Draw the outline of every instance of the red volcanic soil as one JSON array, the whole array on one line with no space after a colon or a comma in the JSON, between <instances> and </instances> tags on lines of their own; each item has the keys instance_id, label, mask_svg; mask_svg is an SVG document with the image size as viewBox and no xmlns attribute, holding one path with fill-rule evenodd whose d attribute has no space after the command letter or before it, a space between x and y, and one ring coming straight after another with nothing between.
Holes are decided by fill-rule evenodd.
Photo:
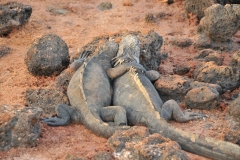
<instances>
[{"instance_id":1,"label":"red volcanic soil","mask_svg":"<svg viewBox=\"0 0 240 160\"><path fill-rule=\"evenodd\" d=\"M188 38L194 41L196 35L198 22L195 16L184 14L183 0L177 0L169 6L166 2L159 0L107 0L112 3L112 10L100 11L97 6L104 1L98 0L14 0L17 2L32 6L33 12L28 23L17 30L12 31L9 36L0 38L0 44L10 47L12 50L10 54L0 58L0 105L6 104L11 105L25 105L25 93L27 88L50 87L54 84L56 77L35 77L29 73L25 64L24 59L32 41L36 38L46 34L51 33L59 35L69 46L70 56L73 55L82 47L88 43L95 37L103 35L113 34L123 30L147 32L153 30L163 36L165 41L161 50L168 53L169 57L160 64L160 72L163 74L172 74L174 66L183 64L194 68L197 62L191 61L198 51L192 46L185 48L181 48L165 43L172 37ZM98 137L85 128L83 125L77 124L61 127L52 127L42 124L42 132L39 138L37 147L31 148L12 148L8 151L0 152L0 159L12 159L16 160L35 159L65 159L68 154L89 159L93 159L95 154L101 152L112 152L107 143L107 139ZM223 102L219 107L212 111L204 111L210 116L204 120L198 120L185 123L169 122L175 126L190 132L223 140L224 135L229 125L225 120L228 103ZM165 16L157 19L152 23L148 23L144 20L147 14L162 15L164 12ZM232 53L228 52L223 52L224 58L224 65L230 62ZM206 158L187 153L191 160L206 159ZM240 32L234 38L235 42L240 41ZM0 4L5 4L9 0L1 0ZM210 124L212 126L208 130L205 126Z\"/></svg>"}]
</instances>

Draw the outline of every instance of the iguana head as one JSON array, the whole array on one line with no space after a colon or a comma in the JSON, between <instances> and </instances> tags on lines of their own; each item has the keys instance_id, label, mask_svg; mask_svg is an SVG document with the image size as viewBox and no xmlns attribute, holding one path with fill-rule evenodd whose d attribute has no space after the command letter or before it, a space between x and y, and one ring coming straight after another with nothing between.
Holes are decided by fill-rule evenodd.
<instances>
[{"instance_id":1,"label":"iguana head","mask_svg":"<svg viewBox=\"0 0 240 160\"><path fill-rule=\"evenodd\" d=\"M120 43L119 45L119 49L116 57L112 59L112 62L113 66L116 66L125 62L131 62L135 61L135 62L139 63L140 49L140 43L137 37L132 35L127 35L129 36L124 37Z\"/></svg>"}]
</instances>

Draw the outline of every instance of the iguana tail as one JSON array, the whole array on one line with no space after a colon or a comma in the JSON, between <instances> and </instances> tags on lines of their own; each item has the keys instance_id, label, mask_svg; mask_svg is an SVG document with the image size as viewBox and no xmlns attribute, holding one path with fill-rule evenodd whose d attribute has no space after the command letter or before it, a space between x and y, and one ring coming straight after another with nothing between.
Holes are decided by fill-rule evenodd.
<instances>
[{"instance_id":1,"label":"iguana tail","mask_svg":"<svg viewBox=\"0 0 240 160\"><path fill-rule=\"evenodd\" d=\"M102 121L99 115L99 108L109 106L111 103L111 93L110 80L106 73L106 70L111 67L110 60L115 56L118 49L117 43L111 41L106 43L101 51L86 62L84 62L82 66L76 72L73 76L69 84L67 92L69 98L70 104L76 108L80 115L81 122L90 130L95 134L103 137L108 138L113 135L116 130L123 129L127 129L130 127L124 126L123 127L117 126L111 126L106 123Z\"/></svg>"},{"instance_id":2,"label":"iguana tail","mask_svg":"<svg viewBox=\"0 0 240 160\"><path fill-rule=\"evenodd\" d=\"M160 132L160 134L170 139L179 143L183 150L184 150L209 158L217 160L222 160L220 159L229 160L233 160L240 159L240 148L239 146L232 143L214 139L212 138L207 137L203 137L190 133L184 131L180 129L172 127L172 126L163 120L157 120L159 121L155 123L156 127L156 131Z\"/></svg>"}]
</instances>

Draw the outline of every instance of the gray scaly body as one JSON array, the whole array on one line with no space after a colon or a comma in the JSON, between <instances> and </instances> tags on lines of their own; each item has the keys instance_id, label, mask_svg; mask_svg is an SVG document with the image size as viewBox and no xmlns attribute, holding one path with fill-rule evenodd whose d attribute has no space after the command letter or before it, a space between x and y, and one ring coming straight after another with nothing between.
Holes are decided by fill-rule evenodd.
<instances>
[{"instance_id":1,"label":"gray scaly body","mask_svg":"<svg viewBox=\"0 0 240 160\"><path fill-rule=\"evenodd\" d=\"M240 147L234 144L227 142L216 140L208 137L204 138L181 130L173 127L165 121L172 118L180 122L184 122L195 119L204 117L205 115L197 113L192 113L188 111L182 112L177 103L173 100L166 101L163 105L162 101L150 80L147 78L145 69L138 63L139 51L138 49L139 43L137 38L133 36L126 36L120 44L117 56L114 60L115 64L115 67L108 70L108 74L114 81L113 87L114 91L113 96L113 105L118 105L124 107L127 113L128 124L133 125L143 125L149 128L153 132L157 132L170 139L178 142L184 150L213 159L240 159ZM131 66L132 66L130 70L125 69Z\"/></svg>"}]
</instances>

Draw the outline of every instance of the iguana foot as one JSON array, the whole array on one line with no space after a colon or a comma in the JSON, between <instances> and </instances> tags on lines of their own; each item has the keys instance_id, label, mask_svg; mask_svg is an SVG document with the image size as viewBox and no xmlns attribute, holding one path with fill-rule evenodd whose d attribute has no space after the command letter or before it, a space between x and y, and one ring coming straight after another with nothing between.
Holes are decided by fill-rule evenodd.
<instances>
[{"instance_id":1,"label":"iguana foot","mask_svg":"<svg viewBox=\"0 0 240 160\"><path fill-rule=\"evenodd\" d=\"M45 123L50 126L64 126L69 124L70 122L70 118L63 119L58 117L49 117L51 118L48 117L46 118L41 118L41 121Z\"/></svg>"},{"instance_id":2,"label":"iguana foot","mask_svg":"<svg viewBox=\"0 0 240 160\"><path fill-rule=\"evenodd\" d=\"M204 119L205 117L209 117L205 114L193 112L192 113L190 109L188 109L183 112L183 113L186 118L187 119L191 120L200 119Z\"/></svg>"},{"instance_id":3,"label":"iguana foot","mask_svg":"<svg viewBox=\"0 0 240 160\"><path fill-rule=\"evenodd\" d=\"M169 100L162 105L161 116L162 117L167 121L170 121L168 120L173 119L179 122L187 122L191 120L200 119L205 119L203 118L208 116L206 114L190 112L191 110L187 109L189 110L182 111L176 101L173 100Z\"/></svg>"},{"instance_id":4,"label":"iguana foot","mask_svg":"<svg viewBox=\"0 0 240 160\"><path fill-rule=\"evenodd\" d=\"M40 119L43 120L41 121L51 126L63 126L68 125L71 121L71 120L78 123L79 121L80 123L80 117L78 113L75 109L70 106L63 104L61 104L56 107L57 116L53 117L48 117Z\"/></svg>"}]
</instances>

